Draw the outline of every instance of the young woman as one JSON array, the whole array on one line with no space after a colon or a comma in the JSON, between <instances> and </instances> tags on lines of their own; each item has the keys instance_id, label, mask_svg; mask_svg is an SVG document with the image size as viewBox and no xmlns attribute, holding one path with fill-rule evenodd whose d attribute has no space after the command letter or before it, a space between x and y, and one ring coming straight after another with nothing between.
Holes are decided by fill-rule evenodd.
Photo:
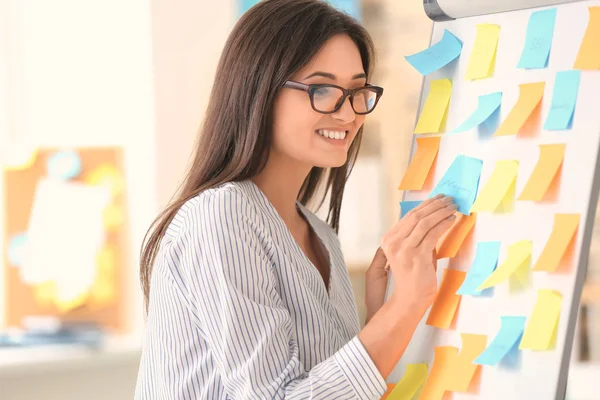
<instances>
[{"instance_id":1,"label":"young woman","mask_svg":"<svg viewBox=\"0 0 600 400\"><path fill-rule=\"evenodd\" d=\"M320 0L264 0L247 12L233 30L222 53L194 159L177 200L160 215L149 232L142 255L141 279L147 306L146 338L137 382L136 399L378 399L386 390L385 380L402 355L416 327L436 295L435 243L450 226L457 208L450 198L439 197L425 201L387 232L366 274L367 324L361 331L348 274L336 235L344 187L359 148L365 116L375 108L384 89L368 83L372 73L373 45L369 35L356 21ZM330 194L328 224L318 219L305 205L325 188ZM395 291L384 304L388 264L395 278Z\"/></svg>"}]
</instances>

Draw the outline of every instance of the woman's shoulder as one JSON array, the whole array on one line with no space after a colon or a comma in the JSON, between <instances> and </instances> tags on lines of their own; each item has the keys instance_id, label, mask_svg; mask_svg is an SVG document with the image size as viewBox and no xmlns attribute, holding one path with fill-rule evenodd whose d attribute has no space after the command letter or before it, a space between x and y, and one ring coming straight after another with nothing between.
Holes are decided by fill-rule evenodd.
<instances>
[{"instance_id":1,"label":"woman's shoulder","mask_svg":"<svg viewBox=\"0 0 600 400\"><path fill-rule=\"evenodd\" d=\"M219 230L228 228L226 223L233 218L243 221L245 216L249 215L255 211L246 182L226 182L213 187L206 189L188 200L180 207L167 229L166 236L173 238L179 237L182 231L191 229L197 231L202 225L202 230L208 230L215 229Z\"/></svg>"}]
</instances>

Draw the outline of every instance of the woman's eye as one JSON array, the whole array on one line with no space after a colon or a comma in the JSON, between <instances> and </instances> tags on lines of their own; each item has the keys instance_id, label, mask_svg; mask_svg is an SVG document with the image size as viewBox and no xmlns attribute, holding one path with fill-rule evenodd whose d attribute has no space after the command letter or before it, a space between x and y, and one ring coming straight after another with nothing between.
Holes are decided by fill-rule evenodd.
<instances>
[{"instance_id":1,"label":"woman's eye","mask_svg":"<svg viewBox=\"0 0 600 400\"><path fill-rule=\"evenodd\" d=\"M331 96L333 91L332 88L326 87L322 87L324 88L319 88L315 90L314 95L314 96L319 97L326 97Z\"/></svg>"}]
</instances>

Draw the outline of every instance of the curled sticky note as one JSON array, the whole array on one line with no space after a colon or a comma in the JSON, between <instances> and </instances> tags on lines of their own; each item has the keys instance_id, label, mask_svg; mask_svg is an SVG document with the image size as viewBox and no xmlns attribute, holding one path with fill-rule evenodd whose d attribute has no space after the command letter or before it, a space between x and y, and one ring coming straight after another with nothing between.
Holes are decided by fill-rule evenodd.
<instances>
[{"instance_id":1,"label":"curled sticky note","mask_svg":"<svg viewBox=\"0 0 600 400\"><path fill-rule=\"evenodd\" d=\"M477 192L483 163L481 160L459 154L454 160L440 181L432 191L429 197L433 197L437 194L441 193L448 196L452 196L458 207L458 212L469 216L471 207L475 199Z\"/></svg>"},{"instance_id":2,"label":"curled sticky note","mask_svg":"<svg viewBox=\"0 0 600 400\"><path fill-rule=\"evenodd\" d=\"M430 90L425 102L414 131L415 134L434 133L438 133L444 130L452 89L452 82L448 79L439 79L430 81Z\"/></svg>"},{"instance_id":3,"label":"curled sticky note","mask_svg":"<svg viewBox=\"0 0 600 400\"><path fill-rule=\"evenodd\" d=\"M501 328L493 340L483 353L474 360L474 363L482 365L495 365L499 362L512 351L518 351L517 345L523 334L525 326L526 318L519 316L503 316L501 319Z\"/></svg>"},{"instance_id":4,"label":"curled sticky note","mask_svg":"<svg viewBox=\"0 0 600 400\"><path fill-rule=\"evenodd\" d=\"M539 159L526 185L517 200L522 200L541 201L546 194L552 183L558 176L560 167L562 166L565 149L565 144L549 144L545 145L539 145L540 151Z\"/></svg>"},{"instance_id":5,"label":"curled sticky note","mask_svg":"<svg viewBox=\"0 0 600 400\"><path fill-rule=\"evenodd\" d=\"M554 224L552 232L541 254L533 268L534 271L546 271L551 272L555 271L566 252L569 245L574 238L578 228L580 219L579 214L555 214L554 219Z\"/></svg>"},{"instance_id":6,"label":"curled sticky note","mask_svg":"<svg viewBox=\"0 0 600 400\"><path fill-rule=\"evenodd\" d=\"M574 66L575 69L588 70L595 70L600 69L600 6L589 6L589 19L586 31L577 56Z\"/></svg>"},{"instance_id":7,"label":"curled sticky note","mask_svg":"<svg viewBox=\"0 0 600 400\"><path fill-rule=\"evenodd\" d=\"M447 383L447 375L451 368L453 368L453 364L458 356L458 350L456 347L448 346L439 346L434 348L434 359L430 374L427 378L419 398L423 400L442 400L446 391Z\"/></svg>"},{"instance_id":8,"label":"curled sticky note","mask_svg":"<svg viewBox=\"0 0 600 400\"><path fill-rule=\"evenodd\" d=\"M519 161L514 160L501 160L496 162L495 168L491 176L476 199L471 209L471 212L489 211L494 212L500 209L505 210L511 205L514 198Z\"/></svg>"},{"instance_id":9,"label":"curled sticky note","mask_svg":"<svg viewBox=\"0 0 600 400\"><path fill-rule=\"evenodd\" d=\"M545 83L543 82L520 84L519 86L520 90L519 99L506 118L494 134L494 136L515 135L519 132L543 98Z\"/></svg>"},{"instance_id":10,"label":"curled sticky note","mask_svg":"<svg viewBox=\"0 0 600 400\"><path fill-rule=\"evenodd\" d=\"M472 113L468 119L464 121L461 125L452 131L451 133L459 133L468 131L477 127L486 121L500 108L502 100L502 92L497 92L479 96L477 109Z\"/></svg>"},{"instance_id":11,"label":"curled sticky note","mask_svg":"<svg viewBox=\"0 0 600 400\"><path fill-rule=\"evenodd\" d=\"M401 190L422 190L427 178L430 173L433 164L437 156L440 144L440 136L436 137L421 137L416 139L417 149L409 165L405 175L398 189Z\"/></svg>"},{"instance_id":12,"label":"curled sticky note","mask_svg":"<svg viewBox=\"0 0 600 400\"><path fill-rule=\"evenodd\" d=\"M483 290L494 286L508 279L511 275L520 273L524 270L528 270L530 264L532 248L532 241L522 240L513 244L508 247L508 254L505 261L479 286L477 290Z\"/></svg>"},{"instance_id":13,"label":"curled sticky note","mask_svg":"<svg viewBox=\"0 0 600 400\"><path fill-rule=\"evenodd\" d=\"M530 17L528 24L524 49L523 49L520 60L518 64L518 68L545 68L547 65L552 45L557 9L552 8L544 10L533 12Z\"/></svg>"},{"instance_id":14,"label":"curled sticky note","mask_svg":"<svg viewBox=\"0 0 600 400\"><path fill-rule=\"evenodd\" d=\"M462 43L457 37L447 30L444 30L443 36L441 40L427 49L415 54L405 57L408 62L423 75L427 75L443 67L458 57L462 50Z\"/></svg>"},{"instance_id":15,"label":"curled sticky note","mask_svg":"<svg viewBox=\"0 0 600 400\"><path fill-rule=\"evenodd\" d=\"M491 77L494 70L497 48L500 32L500 26L491 24L478 24L476 28L477 32L475 41L467 69L466 76L466 80L471 80Z\"/></svg>"},{"instance_id":16,"label":"curled sticky note","mask_svg":"<svg viewBox=\"0 0 600 400\"><path fill-rule=\"evenodd\" d=\"M67 180L77 177L81 171L81 161L79 155L74 151L61 151L49 156L47 163L47 172L49 176L56 179Z\"/></svg>"},{"instance_id":17,"label":"curled sticky note","mask_svg":"<svg viewBox=\"0 0 600 400\"><path fill-rule=\"evenodd\" d=\"M439 259L446 258L451 258L455 257L465 241L467 237L472 230L476 222L476 214L472 213L470 216L463 215L459 215L452 227L441 237L436 246L436 255Z\"/></svg>"},{"instance_id":18,"label":"curled sticky note","mask_svg":"<svg viewBox=\"0 0 600 400\"><path fill-rule=\"evenodd\" d=\"M458 308L461 296L456 293L464 281L466 273L462 271L446 269L440 285L436 299L431 309L426 324L432 326L445 329L450 328L456 312Z\"/></svg>"},{"instance_id":19,"label":"curled sticky note","mask_svg":"<svg viewBox=\"0 0 600 400\"><path fill-rule=\"evenodd\" d=\"M493 273L497 266L501 243L496 241L494 242L479 242L477 245L476 254L472 264L468 272L465 280L457 292L460 295L479 295L481 292L476 289Z\"/></svg>"},{"instance_id":20,"label":"curled sticky note","mask_svg":"<svg viewBox=\"0 0 600 400\"><path fill-rule=\"evenodd\" d=\"M562 295L554 290L546 289L539 289L537 299L531 315L528 320L519 348L533 350L548 350L554 347L560 315L562 299Z\"/></svg>"},{"instance_id":21,"label":"curled sticky note","mask_svg":"<svg viewBox=\"0 0 600 400\"><path fill-rule=\"evenodd\" d=\"M407 364L405 373L388 396L387 400L412 400L415 395L422 386L427 378L428 372L428 368L427 364Z\"/></svg>"},{"instance_id":22,"label":"curled sticky note","mask_svg":"<svg viewBox=\"0 0 600 400\"><path fill-rule=\"evenodd\" d=\"M445 389L449 391L466 393L469 389L472 381L480 367L473 362L485 349L488 338L484 335L461 333L462 343L462 347L459 353L451 364L452 368L449 368L445 375L446 384Z\"/></svg>"},{"instance_id":23,"label":"curled sticky note","mask_svg":"<svg viewBox=\"0 0 600 400\"><path fill-rule=\"evenodd\" d=\"M577 70L571 70L567 71L561 71L557 72L554 85L552 101L550 109L544 125L544 129L549 130L563 130L570 129L577 101L581 72Z\"/></svg>"}]
</instances>

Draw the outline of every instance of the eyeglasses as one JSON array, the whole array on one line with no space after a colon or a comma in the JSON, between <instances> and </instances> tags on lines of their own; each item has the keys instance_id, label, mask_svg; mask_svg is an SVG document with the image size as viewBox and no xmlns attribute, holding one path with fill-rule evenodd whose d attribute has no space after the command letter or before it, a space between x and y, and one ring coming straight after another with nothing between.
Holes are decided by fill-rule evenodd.
<instances>
[{"instance_id":1,"label":"eyeglasses","mask_svg":"<svg viewBox=\"0 0 600 400\"><path fill-rule=\"evenodd\" d=\"M346 89L336 85L330 84L313 84L309 85L292 81L287 81L282 87L308 92L310 99L312 108L316 111L323 114L331 114L337 112L343 105L347 97L350 97L350 102L353 109L356 114L363 115L370 113L374 110L384 90L382 87L374 86L368 84L362 87L353 89Z\"/></svg>"}]
</instances>

